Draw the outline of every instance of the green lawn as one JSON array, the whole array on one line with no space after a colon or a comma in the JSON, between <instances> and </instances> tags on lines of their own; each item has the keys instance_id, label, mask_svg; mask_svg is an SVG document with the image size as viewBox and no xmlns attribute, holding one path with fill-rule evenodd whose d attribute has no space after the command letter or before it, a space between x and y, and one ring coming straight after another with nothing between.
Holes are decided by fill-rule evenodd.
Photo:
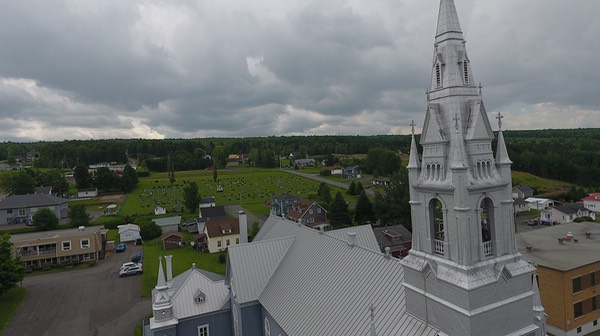
<instances>
[{"instance_id":1,"label":"green lawn","mask_svg":"<svg viewBox=\"0 0 600 336\"><path fill-rule=\"evenodd\" d=\"M185 271L191 267L192 263L196 263L196 267L219 274L225 274L226 264L218 262L219 253L211 254L204 252L198 252L188 245L177 249L165 250L162 247L162 242L159 237L153 240L144 242L144 270L142 282L142 297L150 297L151 291L155 286L157 281L158 267L158 256L172 255L173 277ZM163 268L165 266L163 258Z\"/></svg>"},{"instance_id":2,"label":"green lawn","mask_svg":"<svg viewBox=\"0 0 600 336\"><path fill-rule=\"evenodd\" d=\"M516 171L512 171L512 176L513 186L527 185L537 190L538 191L538 195L551 197L553 194L563 192L571 187L577 185L556 180L547 179L536 176L529 173Z\"/></svg>"},{"instance_id":3,"label":"green lawn","mask_svg":"<svg viewBox=\"0 0 600 336\"><path fill-rule=\"evenodd\" d=\"M21 304L27 292L25 288L17 286L4 293L0 298L0 334L17 310Z\"/></svg>"}]
</instances>

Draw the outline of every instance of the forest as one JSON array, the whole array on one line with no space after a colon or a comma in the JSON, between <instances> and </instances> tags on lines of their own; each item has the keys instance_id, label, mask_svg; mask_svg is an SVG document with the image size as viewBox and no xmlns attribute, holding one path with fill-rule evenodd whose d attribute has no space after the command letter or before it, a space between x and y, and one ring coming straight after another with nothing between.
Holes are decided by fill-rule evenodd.
<instances>
[{"instance_id":1,"label":"forest","mask_svg":"<svg viewBox=\"0 0 600 336\"><path fill-rule=\"evenodd\" d=\"M60 168L71 169L78 164L88 165L103 162L129 163L132 159L150 171L167 171L169 159L176 170L186 170L205 169L212 165L211 155L217 151L227 153L249 154L251 165L268 168L278 166L280 157L288 158L291 153L297 158L311 157L320 160L326 160L328 164L337 163L332 161L345 155L367 154L372 148L382 148L406 154L410 146L410 135L377 135L375 136L283 136L235 138L173 139L159 140L131 139L87 140L69 140L58 142L38 142L24 143L6 142L0 143L0 161L13 162L32 150L38 151L38 156L34 163L35 168ZM585 188L600 187L600 128L581 129L512 131L503 131L509 155L513 163L513 170L528 172L538 176L577 184Z\"/></svg>"}]
</instances>

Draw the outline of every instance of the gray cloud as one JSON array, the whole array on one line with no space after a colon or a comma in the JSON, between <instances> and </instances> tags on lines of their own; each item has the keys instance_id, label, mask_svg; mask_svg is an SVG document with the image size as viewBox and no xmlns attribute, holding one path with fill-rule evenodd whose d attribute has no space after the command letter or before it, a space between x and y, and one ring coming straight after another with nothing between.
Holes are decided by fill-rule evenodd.
<instances>
[{"instance_id":1,"label":"gray cloud","mask_svg":"<svg viewBox=\"0 0 600 336\"><path fill-rule=\"evenodd\" d=\"M408 134L410 121L423 122L425 106L425 90L429 84L438 1L380 0L285 1L271 0L214 2L188 1L92 1L62 0L49 3L25 0L0 4L0 46L0 139L13 141L143 137L260 136L298 134ZM564 1L554 0L469 0L456 1L476 80L482 82L487 111L507 113L504 125L509 129L600 127L600 96L596 77L600 67L595 58L600 52L595 36L600 29L600 21L595 16L600 4L593 0Z\"/></svg>"}]
</instances>

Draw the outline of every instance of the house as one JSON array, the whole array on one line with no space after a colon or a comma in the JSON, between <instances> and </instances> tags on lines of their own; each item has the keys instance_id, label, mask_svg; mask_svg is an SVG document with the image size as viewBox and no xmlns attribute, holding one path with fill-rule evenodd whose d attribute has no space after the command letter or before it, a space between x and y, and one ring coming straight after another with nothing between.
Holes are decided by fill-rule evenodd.
<instances>
[{"instance_id":1,"label":"house","mask_svg":"<svg viewBox=\"0 0 600 336\"><path fill-rule=\"evenodd\" d=\"M391 180L389 178L385 177L381 178L375 178L371 180L371 184L374 186L388 186L391 184Z\"/></svg>"},{"instance_id":2,"label":"house","mask_svg":"<svg viewBox=\"0 0 600 336\"><path fill-rule=\"evenodd\" d=\"M294 160L294 166L299 168L306 167L314 167L316 164L316 160L311 158L308 158L304 159L300 159Z\"/></svg>"},{"instance_id":3,"label":"house","mask_svg":"<svg viewBox=\"0 0 600 336\"><path fill-rule=\"evenodd\" d=\"M172 216L174 217L169 217L152 219L153 222L158 225L161 229L163 234L169 232L174 231L178 231L179 229L179 225L181 222L181 216Z\"/></svg>"},{"instance_id":4,"label":"house","mask_svg":"<svg viewBox=\"0 0 600 336\"><path fill-rule=\"evenodd\" d=\"M70 229L49 231L20 234L13 234L10 239L13 246L13 254L20 257L27 267L31 269L35 269L49 267L54 264L69 262L81 262L94 260L98 260L104 258L105 250L106 236L108 231L100 227L82 227Z\"/></svg>"},{"instance_id":5,"label":"house","mask_svg":"<svg viewBox=\"0 0 600 336\"><path fill-rule=\"evenodd\" d=\"M342 178L350 179L351 178L362 178L360 170L358 166L349 166L347 167L342 168Z\"/></svg>"},{"instance_id":6,"label":"house","mask_svg":"<svg viewBox=\"0 0 600 336\"><path fill-rule=\"evenodd\" d=\"M4 171L19 170L21 169L21 165L19 164L14 164L0 163L0 171Z\"/></svg>"},{"instance_id":7,"label":"house","mask_svg":"<svg viewBox=\"0 0 600 336\"><path fill-rule=\"evenodd\" d=\"M530 210L529 205L523 198L516 198L518 199L514 199L513 204L514 211L516 214L520 213L527 212Z\"/></svg>"},{"instance_id":8,"label":"house","mask_svg":"<svg viewBox=\"0 0 600 336\"><path fill-rule=\"evenodd\" d=\"M547 327L548 332L555 336L584 335L600 330L598 323L600 319L597 291L600 284L600 250L597 245L600 235L596 223L585 222L579 223L572 222L567 224L548 227L520 233L517 237L518 248L524 259L536 265L542 304L548 314Z\"/></svg>"},{"instance_id":9,"label":"house","mask_svg":"<svg viewBox=\"0 0 600 336\"><path fill-rule=\"evenodd\" d=\"M161 239L163 243L163 249L170 249L177 248L181 247L181 246L183 242L183 237L181 233L174 231L170 231L172 232L168 232L161 235Z\"/></svg>"},{"instance_id":10,"label":"house","mask_svg":"<svg viewBox=\"0 0 600 336\"><path fill-rule=\"evenodd\" d=\"M586 197L582 199L583 204L585 208L591 211L596 212L600 212L600 193L591 193Z\"/></svg>"},{"instance_id":11,"label":"house","mask_svg":"<svg viewBox=\"0 0 600 336\"><path fill-rule=\"evenodd\" d=\"M555 202L552 200L544 198L538 198L530 197L525 199L526 204L527 203L530 210L542 210L554 205Z\"/></svg>"},{"instance_id":12,"label":"house","mask_svg":"<svg viewBox=\"0 0 600 336\"><path fill-rule=\"evenodd\" d=\"M342 168L340 167L331 166L327 166L320 169L323 171L329 171L331 175L341 175L342 173Z\"/></svg>"},{"instance_id":13,"label":"house","mask_svg":"<svg viewBox=\"0 0 600 336\"><path fill-rule=\"evenodd\" d=\"M315 202L303 199L302 199L297 203L292 205L286 217L294 222L303 224L313 228L326 229L329 227L329 223L327 221L327 211L321 206Z\"/></svg>"},{"instance_id":14,"label":"house","mask_svg":"<svg viewBox=\"0 0 600 336\"><path fill-rule=\"evenodd\" d=\"M167 210L165 206L161 205L157 205L154 209L154 214L157 215L163 215L167 213Z\"/></svg>"},{"instance_id":15,"label":"house","mask_svg":"<svg viewBox=\"0 0 600 336\"><path fill-rule=\"evenodd\" d=\"M412 245L412 234L402 225L392 225L394 226L380 227L373 228L373 231L380 249L384 253L386 248L389 248L392 255L397 258L402 258L406 256Z\"/></svg>"},{"instance_id":16,"label":"house","mask_svg":"<svg viewBox=\"0 0 600 336\"><path fill-rule=\"evenodd\" d=\"M592 213L582 205L572 204L567 204L565 205L558 205L547 208L541 211L540 216L542 221L545 221L551 223L556 223L563 224L572 222L574 219L582 217L591 217Z\"/></svg>"},{"instance_id":17,"label":"house","mask_svg":"<svg viewBox=\"0 0 600 336\"><path fill-rule=\"evenodd\" d=\"M279 196L273 198L271 204L271 213L281 217L285 217L288 213L293 205L300 202L300 197L292 195L286 193L286 194Z\"/></svg>"},{"instance_id":18,"label":"house","mask_svg":"<svg viewBox=\"0 0 600 336\"><path fill-rule=\"evenodd\" d=\"M527 186L517 186L519 187L514 187L512 191L512 195L514 199L520 198L524 199L526 198L533 197L534 193L534 191L531 187Z\"/></svg>"},{"instance_id":19,"label":"house","mask_svg":"<svg viewBox=\"0 0 600 336\"><path fill-rule=\"evenodd\" d=\"M120 242L125 242L134 241L134 242L139 239L141 239L140 231L140 227L138 225L134 224L124 224L126 225L121 225L117 226L120 239Z\"/></svg>"},{"instance_id":20,"label":"house","mask_svg":"<svg viewBox=\"0 0 600 336\"><path fill-rule=\"evenodd\" d=\"M211 197L207 197L201 198L201 199L199 207L202 208L206 208L215 207L216 205L216 201L214 196L209 196Z\"/></svg>"},{"instance_id":21,"label":"house","mask_svg":"<svg viewBox=\"0 0 600 336\"><path fill-rule=\"evenodd\" d=\"M244 213L237 218L208 219L205 223L203 232L206 238L206 245L209 252L212 253L223 251L232 246L247 242L248 241L247 234L247 221L245 213Z\"/></svg>"},{"instance_id":22,"label":"house","mask_svg":"<svg viewBox=\"0 0 600 336\"><path fill-rule=\"evenodd\" d=\"M0 202L0 225L24 223L31 225L31 219L33 214L40 208L47 208L53 211L59 220L68 217L68 201L67 199L45 194L32 194L28 195L19 195L11 196L1 201Z\"/></svg>"},{"instance_id":23,"label":"house","mask_svg":"<svg viewBox=\"0 0 600 336\"><path fill-rule=\"evenodd\" d=\"M77 193L77 197L80 198L93 198L98 196L98 189L96 188L85 188L83 189L78 189Z\"/></svg>"}]
</instances>

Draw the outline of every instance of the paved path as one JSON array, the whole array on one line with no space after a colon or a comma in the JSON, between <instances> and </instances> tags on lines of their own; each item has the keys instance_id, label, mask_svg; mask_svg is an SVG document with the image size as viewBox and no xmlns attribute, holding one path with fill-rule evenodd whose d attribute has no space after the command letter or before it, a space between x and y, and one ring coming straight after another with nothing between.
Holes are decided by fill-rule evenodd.
<instances>
[{"instance_id":1,"label":"paved path","mask_svg":"<svg viewBox=\"0 0 600 336\"><path fill-rule=\"evenodd\" d=\"M141 276L134 276L119 278L118 273L121 264L129 260L142 246L128 245L125 253L115 253L91 268L25 277L22 285L27 288L28 292L22 305L3 332L2 336L54 336L65 335L102 336L107 335L132 336L136 325L141 324L142 318L152 311L150 300L141 300Z\"/></svg>"}]
</instances>

